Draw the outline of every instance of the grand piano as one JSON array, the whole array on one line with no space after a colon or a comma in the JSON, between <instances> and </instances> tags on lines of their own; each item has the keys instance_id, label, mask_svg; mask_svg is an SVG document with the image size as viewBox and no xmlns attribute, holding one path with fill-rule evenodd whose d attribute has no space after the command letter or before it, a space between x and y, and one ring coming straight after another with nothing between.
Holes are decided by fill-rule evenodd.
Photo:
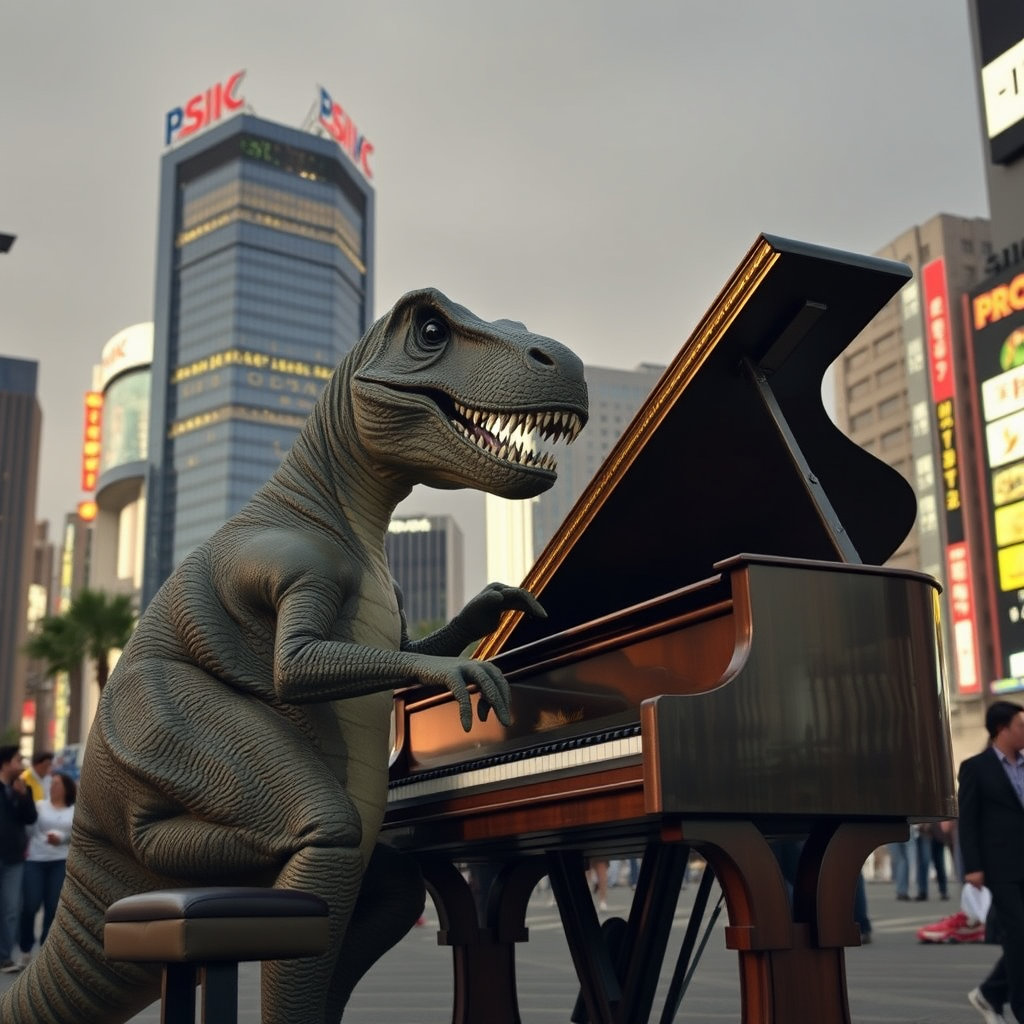
<instances>
[{"instance_id":1,"label":"grand piano","mask_svg":"<svg viewBox=\"0 0 1024 1024\"><path fill-rule=\"evenodd\" d=\"M726 945L737 951L743 1024L849 1024L843 948L861 942L852 911L856 878L872 849L908 836L908 823L957 815L936 581L920 573L881 567L907 536L917 512L913 492L900 475L846 438L824 412L820 389L827 368L911 275L903 264L760 235L661 379L524 581L549 613L545 621L510 614L475 653L499 664L512 685L512 725L490 720L463 734L450 694L416 688L399 691L384 841L418 857L440 917L439 940L454 949L454 1024L519 1024L514 945L527 940L526 905L539 878L549 876L580 983L580 998L565 1014L577 1023L638 1024L652 1018L660 978L671 979L658 1019L669 1024L681 1004L714 881L727 909ZM641 856L643 865L628 920L599 921L585 877L586 857ZM676 900L692 850L707 863L676 963L665 963ZM788 839L804 843L791 893L771 844ZM494 879L479 910L459 865Z\"/></svg>"}]
</instances>

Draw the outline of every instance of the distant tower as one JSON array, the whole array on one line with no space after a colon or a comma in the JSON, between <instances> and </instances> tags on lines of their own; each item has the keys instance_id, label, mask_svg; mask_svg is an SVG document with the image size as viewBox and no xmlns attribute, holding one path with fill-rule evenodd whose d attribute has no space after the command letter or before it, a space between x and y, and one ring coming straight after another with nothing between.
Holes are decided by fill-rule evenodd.
<instances>
[{"instance_id":1,"label":"distant tower","mask_svg":"<svg viewBox=\"0 0 1024 1024\"><path fill-rule=\"evenodd\" d=\"M416 637L432 630L454 617L463 606L463 535L451 515L413 515L392 519L386 539L386 550L392 575L399 584L403 594L403 605L410 636Z\"/></svg>"},{"instance_id":2,"label":"distant tower","mask_svg":"<svg viewBox=\"0 0 1024 1024\"><path fill-rule=\"evenodd\" d=\"M39 450L42 416L37 396L38 362L0 356L0 730L16 728L20 735L26 684L27 660L22 651L28 632L29 594L33 571L36 535L35 522Z\"/></svg>"},{"instance_id":3,"label":"distant tower","mask_svg":"<svg viewBox=\"0 0 1024 1024\"><path fill-rule=\"evenodd\" d=\"M664 372L664 365L641 364L632 370L625 370L586 366L585 373L589 394L589 420L575 444L557 451L558 479L552 488L534 500L532 511L533 555L531 566L560 526L608 454Z\"/></svg>"},{"instance_id":4,"label":"distant tower","mask_svg":"<svg viewBox=\"0 0 1024 1024\"><path fill-rule=\"evenodd\" d=\"M163 156L161 172L147 514L142 601L144 607L176 565L239 509L271 475L291 445L334 367L369 327L372 319L374 192L359 170L333 141L243 114L220 124Z\"/></svg>"}]
</instances>

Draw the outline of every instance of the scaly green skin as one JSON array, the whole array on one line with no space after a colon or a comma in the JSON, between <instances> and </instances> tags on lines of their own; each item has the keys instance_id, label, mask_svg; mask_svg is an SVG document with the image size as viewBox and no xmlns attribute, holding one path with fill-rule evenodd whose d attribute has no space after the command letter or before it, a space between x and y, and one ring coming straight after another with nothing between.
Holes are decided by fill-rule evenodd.
<instances>
[{"instance_id":1,"label":"scaly green skin","mask_svg":"<svg viewBox=\"0 0 1024 1024\"><path fill-rule=\"evenodd\" d=\"M384 551L391 513L417 482L440 487L473 487L511 498L531 498L554 482L552 469L516 463L485 428L493 417L466 412L559 414L547 432L574 436L587 414L582 363L569 350L510 321L485 323L432 289L404 296L341 363L279 470L238 515L183 561L147 609L106 686L87 745L61 906L43 949L0 1002L3 1024L107 1024L128 1019L159 996L158 968L107 961L102 952L103 914L113 901L135 892L188 885L255 884L307 890L323 897L331 907L331 949L322 957L264 965L263 1021L337 1022L357 977L407 930L423 907L424 885L405 859L374 844L385 807L392 689L410 683L441 684L457 695L464 728L471 728L469 685L480 687L480 712L508 716L508 686L495 666L459 656L468 644L494 630L505 609L544 614L535 600L519 588L491 584L445 627L422 641L410 642Z\"/></svg>"}]
</instances>

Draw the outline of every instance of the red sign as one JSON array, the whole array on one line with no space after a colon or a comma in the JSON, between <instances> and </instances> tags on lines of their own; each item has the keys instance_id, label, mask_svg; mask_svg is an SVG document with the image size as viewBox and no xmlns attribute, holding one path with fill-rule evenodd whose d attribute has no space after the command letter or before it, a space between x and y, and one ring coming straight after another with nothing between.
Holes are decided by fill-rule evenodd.
<instances>
[{"instance_id":1,"label":"red sign","mask_svg":"<svg viewBox=\"0 0 1024 1024\"><path fill-rule=\"evenodd\" d=\"M190 98L182 107L177 107L168 112L165 117L165 146L182 139L217 121L227 112L239 109L244 105L244 99L235 94L246 71L242 70L233 74L225 82L216 84Z\"/></svg>"},{"instance_id":2,"label":"red sign","mask_svg":"<svg viewBox=\"0 0 1024 1024\"><path fill-rule=\"evenodd\" d=\"M82 472L81 489L87 492L95 491L96 487L100 463L103 396L101 392L86 392L85 397L85 414L82 455Z\"/></svg>"},{"instance_id":3,"label":"red sign","mask_svg":"<svg viewBox=\"0 0 1024 1024\"><path fill-rule=\"evenodd\" d=\"M329 93L321 87L320 92L320 104L319 123L327 132L360 168L369 180L373 177L372 169L369 160L374 151L374 146L358 130L354 122L339 104L333 101Z\"/></svg>"},{"instance_id":4,"label":"red sign","mask_svg":"<svg viewBox=\"0 0 1024 1024\"><path fill-rule=\"evenodd\" d=\"M956 662L958 690L961 695L981 693L980 669L975 637L975 614L973 604L973 589L968 550L965 542L947 546L947 587L952 626L953 656Z\"/></svg>"},{"instance_id":5,"label":"red sign","mask_svg":"<svg viewBox=\"0 0 1024 1024\"><path fill-rule=\"evenodd\" d=\"M938 259L923 266L922 273L925 330L929 356L933 402L954 398L954 377L948 292L943 259Z\"/></svg>"}]
</instances>

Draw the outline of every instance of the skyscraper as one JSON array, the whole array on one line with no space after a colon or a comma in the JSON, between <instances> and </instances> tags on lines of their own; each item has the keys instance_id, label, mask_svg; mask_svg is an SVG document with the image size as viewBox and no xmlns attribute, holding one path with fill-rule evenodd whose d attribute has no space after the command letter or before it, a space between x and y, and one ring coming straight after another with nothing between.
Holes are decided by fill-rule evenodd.
<instances>
[{"instance_id":1,"label":"skyscraper","mask_svg":"<svg viewBox=\"0 0 1024 1024\"><path fill-rule=\"evenodd\" d=\"M37 396L38 363L33 361L0 356L0 731L14 727L20 730L26 683L26 659L21 649L27 638L29 591L33 576L37 479L42 416Z\"/></svg>"},{"instance_id":2,"label":"skyscraper","mask_svg":"<svg viewBox=\"0 0 1024 1024\"><path fill-rule=\"evenodd\" d=\"M366 179L335 142L244 114L223 123L165 155L161 166L145 559L141 602L146 605L175 566L242 506L276 469L337 363L369 327L372 317L374 194Z\"/></svg>"},{"instance_id":3,"label":"skyscraper","mask_svg":"<svg viewBox=\"0 0 1024 1024\"><path fill-rule=\"evenodd\" d=\"M573 445L557 451L558 478L552 488L534 500L532 512L534 558L538 557L564 520L665 370L663 365L641 364L632 370L587 366L585 372L589 394L590 416L584 431Z\"/></svg>"},{"instance_id":4,"label":"skyscraper","mask_svg":"<svg viewBox=\"0 0 1024 1024\"><path fill-rule=\"evenodd\" d=\"M418 637L434 630L454 617L463 606L463 535L451 515L398 516L392 520L386 539L386 549L392 574L402 589L404 611L410 636Z\"/></svg>"}]
</instances>

